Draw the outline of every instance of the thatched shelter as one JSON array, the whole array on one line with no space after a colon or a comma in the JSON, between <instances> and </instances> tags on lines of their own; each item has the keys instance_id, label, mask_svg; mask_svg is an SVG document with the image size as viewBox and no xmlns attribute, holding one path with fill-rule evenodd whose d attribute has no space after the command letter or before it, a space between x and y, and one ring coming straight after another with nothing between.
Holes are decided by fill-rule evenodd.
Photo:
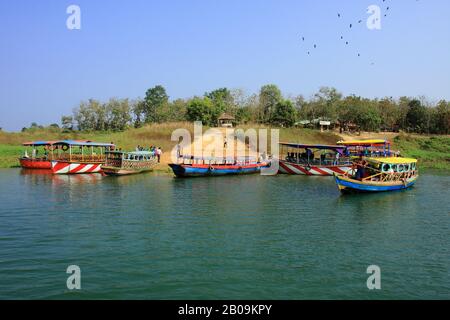
<instances>
[{"instance_id":1,"label":"thatched shelter","mask_svg":"<svg viewBox=\"0 0 450 320\"><path fill-rule=\"evenodd\" d=\"M218 119L218 126L221 127L233 127L233 123L235 122L235 117L226 113L222 113Z\"/></svg>"}]
</instances>

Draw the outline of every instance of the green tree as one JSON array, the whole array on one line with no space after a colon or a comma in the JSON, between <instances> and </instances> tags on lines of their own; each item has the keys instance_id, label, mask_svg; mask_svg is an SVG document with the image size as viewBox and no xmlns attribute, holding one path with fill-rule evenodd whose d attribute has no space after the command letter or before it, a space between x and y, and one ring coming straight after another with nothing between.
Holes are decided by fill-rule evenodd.
<instances>
[{"instance_id":1,"label":"green tree","mask_svg":"<svg viewBox=\"0 0 450 320\"><path fill-rule=\"evenodd\" d=\"M145 116L145 123L154 122L160 122L162 118L162 115L161 111L168 102L169 98L164 87L160 85L154 87L147 90L146 95L144 100L145 102L145 108L144 112Z\"/></svg>"},{"instance_id":2,"label":"green tree","mask_svg":"<svg viewBox=\"0 0 450 320\"><path fill-rule=\"evenodd\" d=\"M137 128L141 127L144 121L145 117L145 112L146 108L145 101L139 99L137 100L132 102L131 110L133 115L134 123L134 127Z\"/></svg>"},{"instance_id":3,"label":"green tree","mask_svg":"<svg viewBox=\"0 0 450 320\"><path fill-rule=\"evenodd\" d=\"M407 126L410 131L422 133L426 131L427 116L427 112L426 107L422 105L420 101L416 99L413 100L408 103L408 111L406 116Z\"/></svg>"},{"instance_id":4,"label":"green tree","mask_svg":"<svg viewBox=\"0 0 450 320\"><path fill-rule=\"evenodd\" d=\"M292 102L288 100L285 100L278 102L275 107L275 109L272 115L271 123L274 124L284 127L290 127L294 125L296 120L296 110L294 107Z\"/></svg>"},{"instance_id":5,"label":"green tree","mask_svg":"<svg viewBox=\"0 0 450 320\"><path fill-rule=\"evenodd\" d=\"M319 92L314 95L314 100L315 104L314 105L315 111L314 113L315 117L331 120L336 120L337 116L337 108L342 98L342 94L337 91L337 89L328 87L320 87Z\"/></svg>"},{"instance_id":6,"label":"green tree","mask_svg":"<svg viewBox=\"0 0 450 320\"><path fill-rule=\"evenodd\" d=\"M202 121L203 124L208 125L214 125L213 121L212 114L213 105L210 99L206 97L200 98L196 97L188 102L186 116L188 121Z\"/></svg>"},{"instance_id":7,"label":"green tree","mask_svg":"<svg viewBox=\"0 0 450 320\"><path fill-rule=\"evenodd\" d=\"M211 117L211 123L217 123L218 118L224 111L233 115L235 114L235 109L234 100L232 95L230 91L226 88L220 88L213 91L205 93L205 97L209 98L212 104Z\"/></svg>"},{"instance_id":8,"label":"green tree","mask_svg":"<svg viewBox=\"0 0 450 320\"><path fill-rule=\"evenodd\" d=\"M106 111L107 115L107 122L106 127L110 130L116 131L120 131L125 130L131 120L131 113L130 104L128 99L117 99L111 98L105 106Z\"/></svg>"},{"instance_id":9,"label":"green tree","mask_svg":"<svg viewBox=\"0 0 450 320\"><path fill-rule=\"evenodd\" d=\"M71 116L62 116L61 119L61 123L63 130L70 131L74 130L73 129L73 117Z\"/></svg>"},{"instance_id":10,"label":"green tree","mask_svg":"<svg viewBox=\"0 0 450 320\"><path fill-rule=\"evenodd\" d=\"M92 106L93 105L98 105L100 104L97 100L91 99L87 102L81 102L79 106L74 109L74 119L77 124L78 130L83 131L91 131L96 130L97 126L97 117Z\"/></svg>"},{"instance_id":11,"label":"green tree","mask_svg":"<svg viewBox=\"0 0 450 320\"><path fill-rule=\"evenodd\" d=\"M434 121L436 129L436 133L445 134L449 134L450 132L450 102L446 102L445 100L441 100L435 109L435 119Z\"/></svg>"},{"instance_id":12,"label":"green tree","mask_svg":"<svg viewBox=\"0 0 450 320\"><path fill-rule=\"evenodd\" d=\"M387 97L377 102L378 101L374 101L374 103L377 103L378 111L382 121L382 125L385 129L392 130L396 125L400 125L402 121L402 114L400 108L396 102L391 98L387 98Z\"/></svg>"},{"instance_id":13,"label":"green tree","mask_svg":"<svg viewBox=\"0 0 450 320\"><path fill-rule=\"evenodd\" d=\"M382 121L382 120L375 105L371 101L364 99L362 104L356 109L356 114L355 121L363 130L368 131L379 131Z\"/></svg>"},{"instance_id":14,"label":"green tree","mask_svg":"<svg viewBox=\"0 0 450 320\"><path fill-rule=\"evenodd\" d=\"M258 121L262 123L268 123L273 118L272 115L278 103L282 101L282 95L280 90L277 86L273 84L265 85L260 89L259 98L259 112Z\"/></svg>"},{"instance_id":15,"label":"green tree","mask_svg":"<svg viewBox=\"0 0 450 320\"><path fill-rule=\"evenodd\" d=\"M168 104L166 114L167 112L167 118L166 116L167 121L175 122L179 121L183 121L186 120L187 104L187 102L183 99L177 99L172 102Z\"/></svg>"}]
</instances>

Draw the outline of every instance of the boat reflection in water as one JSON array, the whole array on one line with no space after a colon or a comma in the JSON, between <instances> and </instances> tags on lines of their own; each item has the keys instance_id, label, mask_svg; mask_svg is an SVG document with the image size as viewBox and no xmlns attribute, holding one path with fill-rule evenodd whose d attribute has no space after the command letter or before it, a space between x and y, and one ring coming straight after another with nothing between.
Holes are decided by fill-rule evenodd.
<instances>
[{"instance_id":1,"label":"boat reflection in water","mask_svg":"<svg viewBox=\"0 0 450 320\"><path fill-rule=\"evenodd\" d=\"M47 182L49 182L53 185L60 186L75 184L92 184L100 182L103 179L102 174L78 175L54 175L51 169L21 169L20 174L25 177L27 183L36 184Z\"/></svg>"}]
</instances>

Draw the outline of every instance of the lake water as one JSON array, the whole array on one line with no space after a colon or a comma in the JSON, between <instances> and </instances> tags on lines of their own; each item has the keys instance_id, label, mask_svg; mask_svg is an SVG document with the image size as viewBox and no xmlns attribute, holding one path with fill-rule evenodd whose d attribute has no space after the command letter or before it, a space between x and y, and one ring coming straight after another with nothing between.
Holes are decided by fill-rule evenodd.
<instances>
[{"instance_id":1,"label":"lake water","mask_svg":"<svg viewBox=\"0 0 450 320\"><path fill-rule=\"evenodd\" d=\"M263 177L258 175L239 177L176 179L169 176L148 174L118 178L96 175L56 176L23 172L19 169L0 169L0 299L294 299L357 299L416 298L423 299L450 298L450 175L423 174L413 189L394 193L340 196L332 178L292 176ZM68 265L78 265L81 269L81 291L69 291L66 286ZM378 265L381 269L381 290L368 291L366 270L369 265Z\"/></svg>"}]
</instances>

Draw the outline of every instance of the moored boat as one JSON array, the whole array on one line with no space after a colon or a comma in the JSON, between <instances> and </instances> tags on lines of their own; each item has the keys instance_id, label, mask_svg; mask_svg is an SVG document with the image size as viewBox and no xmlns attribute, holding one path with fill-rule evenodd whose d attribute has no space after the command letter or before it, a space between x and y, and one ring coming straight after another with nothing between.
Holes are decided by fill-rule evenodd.
<instances>
[{"instance_id":1,"label":"moored boat","mask_svg":"<svg viewBox=\"0 0 450 320\"><path fill-rule=\"evenodd\" d=\"M391 150L391 144L388 140L378 139L368 139L364 140L358 140L338 141L337 145L343 146L347 149L348 155L356 157L362 156L371 157L389 157L398 155L399 153L395 151Z\"/></svg>"},{"instance_id":2,"label":"moored boat","mask_svg":"<svg viewBox=\"0 0 450 320\"><path fill-rule=\"evenodd\" d=\"M23 146L32 148L31 153L32 155L28 154L28 150L25 150L25 154L19 158L19 162L22 168L27 169L42 169L51 170L51 162L55 157L53 145L54 141L34 141L23 143Z\"/></svg>"},{"instance_id":3,"label":"moored boat","mask_svg":"<svg viewBox=\"0 0 450 320\"><path fill-rule=\"evenodd\" d=\"M297 175L320 176L333 176L333 174L343 174L351 169L351 161L349 156L347 155L345 146L333 145L305 144L289 143L280 143L281 150L279 164L279 173Z\"/></svg>"},{"instance_id":4,"label":"moored boat","mask_svg":"<svg viewBox=\"0 0 450 320\"><path fill-rule=\"evenodd\" d=\"M106 174L116 176L127 175L140 173L152 170L157 163L157 156L152 152L145 151L127 152L115 151L106 152L106 162L102 167L102 171Z\"/></svg>"},{"instance_id":5,"label":"moored boat","mask_svg":"<svg viewBox=\"0 0 450 320\"><path fill-rule=\"evenodd\" d=\"M413 186L418 177L417 159L413 159L397 157L375 158L361 158L356 160L351 171L343 175L335 175L335 181L340 191L344 193L353 192L376 192L391 191L407 189Z\"/></svg>"},{"instance_id":6,"label":"moored boat","mask_svg":"<svg viewBox=\"0 0 450 320\"><path fill-rule=\"evenodd\" d=\"M57 160L52 160L52 172L55 174L72 174L93 173L97 173L101 172L101 167L105 162L106 159L105 152L115 148L114 144L104 143L89 141L64 140L62 141L56 141L53 145L64 152L59 155Z\"/></svg>"},{"instance_id":7,"label":"moored boat","mask_svg":"<svg viewBox=\"0 0 450 320\"><path fill-rule=\"evenodd\" d=\"M222 158L224 159L210 158L196 158L192 156L185 156L182 163L173 163L169 164L174 173L178 177L193 177L216 176L230 175L253 174L261 172L261 168L267 168L271 165L269 161L259 161L252 157Z\"/></svg>"}]
</instances>

